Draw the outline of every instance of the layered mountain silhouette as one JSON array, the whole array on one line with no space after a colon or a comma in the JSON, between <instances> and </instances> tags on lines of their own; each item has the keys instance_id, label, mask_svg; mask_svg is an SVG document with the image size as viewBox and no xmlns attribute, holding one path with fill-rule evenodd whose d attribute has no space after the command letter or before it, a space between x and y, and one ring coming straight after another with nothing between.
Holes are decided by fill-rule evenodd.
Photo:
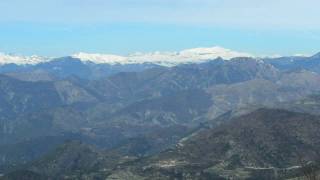
<instances>
[{"instance_id":1,"label":"layered mountain silhouette","mask_svg":"<svg viewBox=\"0 0 320 180\"><path fill-rule=\"evenodd\" d=\"M25 177L67 179L232 179L286 179L306 176L305 169L318 171L319 127L319 106L320 76L319 55L309 57L285 57L273 59L235 58L226 61L220 58L199 63L189 63L170 67L153 64L98 64L68 57L31 65L19 65L9 64L0 66L0 158L0 174L5 174L3 178L15 179Z\"/></svg>"}]
</instances>

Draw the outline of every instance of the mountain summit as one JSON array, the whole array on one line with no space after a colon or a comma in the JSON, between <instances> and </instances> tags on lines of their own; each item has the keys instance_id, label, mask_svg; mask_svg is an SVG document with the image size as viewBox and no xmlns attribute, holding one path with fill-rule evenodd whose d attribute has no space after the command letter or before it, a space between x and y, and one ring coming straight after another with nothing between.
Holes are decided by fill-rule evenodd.
<instances>
[{"instance_id":1,"label":"mountain summit","mask_svg":"<svg viewBox=\"0 0 320 180\"><path fill-rule=\"evenodd\" d=\"M49 61L50 59L51 58L34 55L30 56L24 56L9 54L1 53L0 51L0 65L7 64L8 64L26 65L27 64L32 65L40 63Z\"/></svg>"},{"instance_id":2,"label":"mountain summit","mask_svg":"<svg viewBox=\"0 0 320 180\"><path fill-rule=\"evenodd\" d=\"M192 63L199 63L218 58L220 57L227 60L237 57L253 57L253 55L246 53L234 51L220 47L211 47L209 48L200 48L188 49L177 52L162 52L140 53L140 52L128 55L129 56L122 56L107 54L97 54L79 53L72 56L75 58L77 58L83 61L90 61L95 63L104 64L139 64L148 63L161 65L166 66L174 66L179 64Z\"/></svg>"},{"instance_id":3,"label":"mountain summit","mask_svg":"<svg viewBox=\"0 0 320 180\"><path fill-rule=\"evenodd\" d=\"M215 59L219 57L228 60L237 57L253 57L253 55L246 53L234 51L220 47L216 47L204 48L200 48L188 49L177 52L165 52L155 51L157 52L144 53L138 52L123 56L111 54L97 54L87 53L83 52L77 53L71 56L73 58L79 59L84 62L91 62L97 64L121 65L136 64L155 64L165 66L174 66L179 64L194 63L199 63L204 62ZM0 53L0 65L8 64L27 65L33 65L50 61L55 60L55 58L51 58L38 56L23 56L15 55Z\"/></svg>"},{"instance_id":4,"label":"mountain summit","mask_svg":"<svg viewBox=\"0 0 320 180\"><path fill-rule=\"evenodd\" d=\"M320 58L320 52L318 52L318 53L312 56L312 58Z\"/></svg>"}]
</instances>

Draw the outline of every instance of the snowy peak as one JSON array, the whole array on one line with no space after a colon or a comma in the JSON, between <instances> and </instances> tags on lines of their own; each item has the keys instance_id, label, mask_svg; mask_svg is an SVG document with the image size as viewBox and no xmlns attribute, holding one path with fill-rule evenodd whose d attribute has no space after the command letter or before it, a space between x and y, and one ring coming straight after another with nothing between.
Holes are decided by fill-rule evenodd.
<instances>
[{"instance_id":1,"label":"snowy peak","mask_svg":"<svg viewBox=\"0 0 320 180\"><path fill-rule=\"evenodd\" d=\"M251 54L233 51L232 50L219 47L213 47L209 48L200 48L188 49L178 52L163 52L141 53L137 53L131 54L127 56L122 56L106 54L97 54L79 53L72 56L72 57L80 59L83 61L90 61L96 63L119 64L135 64L150 63L162 65L167 66L172 66L180 64L191 63L199 63L215 59L219 57L224 59L229 60L236 57L254 57Z\"/></svg>"},{"instance_id":2,"label":"snowy peak","mask_svg":"<svg viewBox=\"0 0 320 180\"><path fill-rule=\"evenodd\" d=\"M8 54L0 53L0 65L9 64L25 65L30 64L28 65L32 65L40 63L49 61L50 58L39 56L34 55L32 56L26 56L12 55Z\"/></svg>"},{"instance_id":3,"label":"snowy peak","mask_svg":"<svg viewBox=\"0 0 320 180\"><path fill-rule=\"evenodd\" d=\"M196 63L206 62L206 61L215 59L220 57L226 60L229 60L236 57L254 57L250 54L241 52L233 51L232 50L219 47L212 47L208 48L199 48L189 49L183 50L179 52L163 52L139 53L135 53L124 56L117 55L111 54L93 54L81 52L73 55L71 57L79 59L83 62L92 62L98 64L123 64L121 65L130 64L141 64L148 63L160 65L165 66L174 66L179 64ZM0 65L8 64L13 63L19 65L33 65L50 61L55 59L45 57L37 56L23 56L0 53Z\"/></svg>"},{"instance_id":4,"label":"snowy peak","mask_svg":"<svg viewBox=\"0 0 320 180\"><path fill-rule=\"evenodd\" d=\"M312 56L312 58L320 58L320 52Z\"/></svg>"},{"instance_id":5,"label":"snowy peak","mask_svg":"<svg viewBox=\"0 0 320 180\"><path fill-rule=\"evenodd\" d=\"M107 54L92 54L82 52L72 55L73 58L76 58L81 60L85 62L93 62L99 64L115 64L119 63L122 64L127 62L127 58L122 56Z\"/></svg>"},{"instance_id":6,"label":"snowy peak","mask_svg":"<svg viewBox=\"0 0 320 180\"><path fill-rule=\"evenodd\" d=\"M246 53L234 51L220 47L212 47L210 48L197 48L184 50L180 52L181 55L185 57L190 57L193 59L203 59L201 60L210 59L214 59L220 57L224 59L229 60L236 57L253 57L253 55Z\"/></svg>"}]
</instances>

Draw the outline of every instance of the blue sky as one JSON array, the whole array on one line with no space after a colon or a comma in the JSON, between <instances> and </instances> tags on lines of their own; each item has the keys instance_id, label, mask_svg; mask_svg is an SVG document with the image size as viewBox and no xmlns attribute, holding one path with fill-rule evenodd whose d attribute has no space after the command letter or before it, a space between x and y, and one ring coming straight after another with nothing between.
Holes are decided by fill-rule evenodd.
<instances>
[{"instance_id":1,"label":"blue sky","mask_svg":"<svg viewBox=\"0 0 320 180\"><path fill-rule=\"evenodd\" d=\"M283 55L302 54L312 54L320 51L320 21L319 0L270 0L261 2L261 0L0 0L0 52L30 55L35 54L50 56L62 56L79 52L127 54L132 52L165 51L176 51L187 48L219 46L260 55L266 55L279 54Z\"/></svg>"}]
</instances>

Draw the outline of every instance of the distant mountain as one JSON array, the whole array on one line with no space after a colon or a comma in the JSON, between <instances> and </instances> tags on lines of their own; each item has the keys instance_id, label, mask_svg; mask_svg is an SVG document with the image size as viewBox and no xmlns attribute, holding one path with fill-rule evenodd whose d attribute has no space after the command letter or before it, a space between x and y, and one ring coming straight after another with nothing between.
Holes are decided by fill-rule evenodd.
<instances>
[{"instance_id":1,"label":"distant mountain","mask_svg":"<svg viewBox=\"0 0 320 180\"><path fill-rule=\"evenodd\" d=\"M41 56L34 55L30 56L23 56L19 55L9 54L0 53L0 64L3 65L13 64L20 65L32 65L48 61L50 61L50 58Z\"/></svg>"},{"instance_id":2,"label":"distant mountain","mask_svg":"<svg viewBox=\"0 0 320 180\"><path fill-rule=\"evenodd\" d=\"M88 61L100 64L142 64L147 63L170 67L179 65L184 64L190 64L207 62L207 61L219 58L223 58L224 59L229 60L236 57L254 57L247 53L238 52L227 49L220 47L212 47L208 48L200 48L188 49L177 52L164 52L142 53L137 53L131 54L127 56L123 56L104 54L99 54L79 53L72 56L80 59L83 61Z\"/></svg>"},{"instance_id":3,"label":"distant mountain","mask_svg":"<svg viewBox=\"0 0 320 180\"><path fill-rule=\"evenodd\" d=\"M213 47L211 48L198 48L185 50L178 52L170 52L164 53L160 52L150 53L138 53L127 56L120 56L114 55L81 53L70 56L58 58L49 58L34 56L28 57L0 54L0 73L6 73L14 76L24 80L36 81L37 80L51 80L51 78L45 78L39 79L32 74L41 72L49 77L64 78L72 76L76 76L83 79L101 79L111 75L114 75L120 72L140 72L148 69L161 67L164 68L174 67L182 65L202 64L219 60L230 61L249 58L264 62L272 65L282 71L306 70L320 73L319 54L309 57L296 56L290 57L268 58L254 58L251 54L237 52L218 47Z\"/></svg>"},{"instance_id":4,"label":"distant mountain","mask_svg":"<svg viewBox=\"0 0 320 180\"><path fill-rule=\"evenodd\" d=\"M234 51L220 47L211 47L207 48L198 48L188 49L177 52L163 52L141 53L137 52L126 56L122 56L110 54L102 54L78 53L71 56L72 58L79 59L84 62L89 62L97 64L121 65L138 64L155 64L163 66L175 66L180 64L193 63L200 63L220 57L228 60L235 57L252 57L252 55L245 53ZM42 57L38 56L23 56L7 54L0 53L0 64L8 64L29 65L33 65L48 62L53 60L53 58Z\"/></svg>"},{"instance_id":5,"label":"distant mountain","mask_svg":"<svg viewBox=\"0 0 320 180\"><path fill-rule=\"evenodd\" d=\"M287 105L293 102L297 102L309 96L320 92L320 74L304 69L287 70L279 68L261 59L249 58L234 58L228 61L220 58L202 63L182 64L172 67L166 67L153 64L123 65L98 64L90 62L85 62L71 57L68 57L34 65L13 66L13 68L23 68L15 72L8 72L0 77L0 149L0 166L6 167L18 163L27 163L36 159L51 150L58 144L68 139L78 140L108 150L114 150L125 156L143 157L153 155L172 147L184 138L200 129L213 128L229 121L234 118L265 106L287 109L291 111L316 114L317 106L305 106L301 104L294 107ZM304 104L315 103L310 100Z\"/></svg>"},{"instance_id":6,"label":"distant mountain","mask_svg":"<svg viewBox=\"0 0 320 180\"><path fill-rule=\"evenodd\" d=\"M199 48L184 50L180 52L166 52L144 53L137 53L126 56L111 55L105 54L96 54L80 53L70 56L58 58L49 58L37 56L31 56L29 57L25 56L11 55L0 53L0 73L10 73L39 71L37 70L45 71L54 76L62 78L74 75L86 79L98 79L121 72L139 72L150 68L162 66L163 67L170 67L182 64L199 63L205 62L221 57L226 59L230 59L236 57L250 57L251 55L230 50L219 47L214 47L210 48Z\"/></svg>"},{"instance_id":7,"label":"distant mountain","mask_svg":"<svg viewBox=\"0 0 320 180\"><path fill-rule=\"evenodd\" d=\"M1 98L0 107L0 117L6 114L11 115L9 114L15 115L32 112L39 111L65 105L77 103L83 103L92 102L96 101L95 97L89 93L83 88L72 82L67 80L57 81L35 82L23 81L4 75L0 75L0 100Z\"/></svg>"},{"instance_id":8,"label":"distant mountain","mask_svg":"<svg viewBox=\"0 0 320 180\"><path fill-rule=\"evenodd\" d=\"M199 64L182 65L171 68L159 68L147 70L140 73L120 73L110 77L97 81L92 81L89 87L95 87L96 90L102 92L105 98L115 98L115 95L121 98L128 98L129 96L137 98L142 96L145 98L146 96L155 97L163 95L168 95L182 90L195 89L201 89L220 84L229 84L246 81L257 78L274 79L278 77L279 71L272 66L249 58L239 58L232 61L226 61L219 59L207 63Z\"/></svg>"},{"instance_id":9,"label":"distant mountain","mask_svg":"<svg viewBox=\"0 0 320 180\"><path fill-rule=\"evenodd\" d=\"M55 90L53 83L43 82L34 83L32 82L26 82L15 79L4 75L0 75L0 100L1 98L0 105L0 115L3 116L18 115L16 114L22 113L39 110L61 105L63 103L59 97L59 94Z\"/></svg>"},{"instance_id":10,"label":"distant mountain","mask_svg":"<svg viewBox=\"0 0 320 180\"><path fill-rule=\"evenodd\" d=\"M272 107L277 107L277 105L286 102L290 102L301 99L308 95L316 93L320 91L319 85L320 77L319 75L311 72L305 71L298 72L293 72L281 74L277 80L270 80L260 79L260 78L238 83L233 84L229 85L224 85L212 86L206 91L212 95L213 103L209 111L209 117L216 117L228 111L244 108L267 106Z\"/></svg>"},{"instance_id":11,"label":"distant mountain","mask_svg":"<svg viewBox=\"0 0 320 180\"><path fill-rule=\"evenodd\" d=\"M13 78L23 81L37 82L40 81L51 81L58 80L58 78L48 72L44 70L38 69L34 70L33 70L22 72L13 71L5 74L6 75Z\"/></svg>"},{"instance_id":12,"label":"distant mountain","mask_svg":"<svg viewBox=\"0 0 320 180\"><path fill-rule=\"evenodd\" d=\"M320 57L320 52L312 56L313 59L319 59Z\"/></svg>"},{"instance_id":13,"label":"distant mountain","mask_svg":"<svg viewBox=\"0 0 320 180\"><path fill-rule=\"evenodd\" d=\"M273 65L277 68L283 70L289 71L298 70L302 70L302 69L315 72L320 73L320 53L319 53L309 57L298 57L300 56L294 57L283 57L271 59L265 59L265 62L269 63Z\"/></svg>"},{"instance_id":14,"label":"distant mountain","mask_svg":"<svg viewBox=\"0 0 320 180\"><path fill-rule=\"evenodd\" d=\"M63 57L59 58L53 59L49 61L41 62L34 64L21 65L13 64L5 64L0 67L0 73L4 73L11 74L19 78L19 76L23 78L23 80L28 80L33 81L38 80L36 76L31 76L36 72L40 72L48 74L48 76L59 78L64 78L72 76L76 76L83 79L97 79L102 78L121 72L137 72L145 70L151 68L158 66L154 64L130 64L126 65L116 64L98 64L91 62L86 62L76 58L70 57ZM47 79L41 79L44 80L51 80L51 78ZM22 76L27 76L27 78Z\"/></svg>"}]
</instances>

